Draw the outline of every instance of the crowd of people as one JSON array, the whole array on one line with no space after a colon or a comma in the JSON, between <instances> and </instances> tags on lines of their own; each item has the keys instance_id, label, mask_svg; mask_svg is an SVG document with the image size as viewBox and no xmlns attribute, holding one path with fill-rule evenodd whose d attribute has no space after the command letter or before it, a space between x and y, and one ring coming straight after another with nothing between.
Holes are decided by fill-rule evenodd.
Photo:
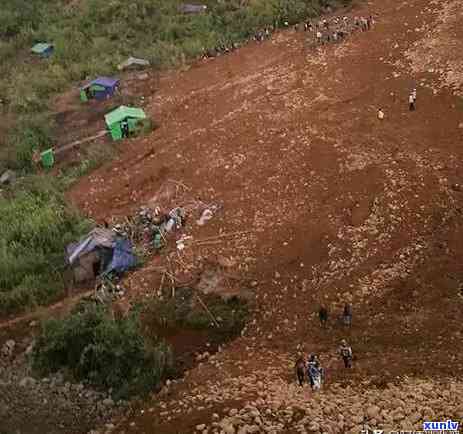
<instances>
[{"instance_id":1,"label":"crowd of people","mask_svg":"<svg viewBox=\"0 0 463 434\"><path fill-rule=\"evenodd\" d=\"M343 40L348 35L358 30L363 31L368 31L374 25L375 21L372 15L365 17L356 16L352 18L347 16L339 17L327 18L317 21L308 21L303 24L304 31L309 32L314 36L310 40L318 44L324 44L330 42L335 42ZM202 59L212 58L232 52L241 45L251 41L261 42L271 38L272 33L280 27L288 28L289 24L286 20L256 31L247 41L243 41L241 44L234 42L226 42L219 44L214 48L207 49L203 48ZM294 29L298 30L301 28L301 24L296 24Z\"/></svg>"},{"instance_id":2,"label":"crowd of people","mask_svg":"<svg viewBox=\"0 0 463 434\"><path fill-rule=\"evenodd\" d=\"M296 376L299 385L303 386L307 381L313 390L319 390L324 382L325 376L325 371L321 364L319 357L315 354L312 354L307 357L303 354L299 353L295 366ZM338 354L342 361L345 368L352 368L353 354L352 349L345 339L343 339L338 349ZM344 327L350 328L352 324L352 316L353 318L352 306L347 302L343 308L340 318ZM327 307L323 305L319 307L318 316L322 329L327 329L329 320L330 313Z\"/></svg>"},{"instance_id":3,"label":"crowd of people","mask_svg":"<svg viewBox=\"0 0 463 434\"><path fill-rule=\"evenodd\" d=\"M308 383L313 391L320 390L325 379L325 370L322 366L319 358L316 354L312 354L307 357L302 353L300 353L296 361L295 367L296 377L300 386L303 387L305 383ZM348 369L352 368L353 353L351 348L345 339L343 339L338 349L338 353L343 362L345 368Z\"/></svg>"},{"instance_id":4,"label":"crowd of people","mask_svg":"<svg viewBox=\"0 0 463 434\"><path fill-rule=\"evenodd\" d=\"M341 41L345 39L347 35L359 30L363 32L371 29L375 22L373 16L371 15L367 17L360 17L356 16L352 18L347 16L339 17L334 17L330 19L325 18L316 22L309 21L304 24L304 31L309 32L314 36L310 40L317 44L322 44Z\"/></svg>"}]
</instances>

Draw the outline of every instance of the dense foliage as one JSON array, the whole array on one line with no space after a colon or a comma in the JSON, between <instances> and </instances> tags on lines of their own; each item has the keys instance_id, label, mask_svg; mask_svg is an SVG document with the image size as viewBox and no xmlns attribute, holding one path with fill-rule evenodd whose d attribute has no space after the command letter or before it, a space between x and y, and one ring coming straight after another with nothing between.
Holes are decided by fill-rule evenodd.
<instances>
[{"instance_id":1,"label":"dense foliage","mask_svg":"<svg viewBox=\"0 0 463 434\"><path fill-rule=\"evenodd\" d=\"M175 297L164 300L156 299L146 306L146 312L147 320L155 323L155 329L164 328L210 329L211 333L211 338L215 339L219 342L233 338L239 335L245 325L249 312L249 304L243 300L236 297L232 297L226 300L218 295L214 294L201 295L199 300L195 291L188 288L177 289ZM215 318L217 324L213 323Z\"/></svg>"},{"instance_id":2,"label":"dense foliage","mask_svg":"<svg viewBox=\"0 0 463 434\"><path fill-rule=\"evenodd\" d=\"M34 347L33 356L33 367L41 373L54 372L62 368L68 369L76 379L87 382L94 386L108 389L112 388L116 397L126 397L155 389L170 371L172 366L172 355L169 347L161 341L150 347L142 336L139 321L134 314L125 318L114 320L104 306L91 303L81 304L71 315L63 319L46 321Z\"/></svg>"},{"instance_id":3,"label":"dense foliage","mask_svg":"<svg viewBox=\"0 0 463 434\"><path fill-rule=\"evenodd\" d=\"M49 303L63 292L65 285L61 276L65 264L64 253L66 244L78 237L87 227L87 223L75 212L66 205L62 194L50 178L35 176L22 183L10 197L0 197L0 314L12 313L33 305Z\"/></svg>"},{"instance_id":4,"label":"dense foliage","mask_svg":"<svg viewBox=\"0 0 463 434\"><path fill-rule=\"evenodd\" d=\"M47 96L64 88L70 83L114 71L117 64L129 55L147 58L155 65L172 66L198 55L205 48L213 48L219 44L246 39L258 29L271 25L279 25L284 21L291 23L316 15L326 6L341 3L337 0L256 0L244 2L237 0L222 1L206 0L209 12L198 15L185 15L179 12L180 0L139 0L135 2L90 0L73 1L55 0L8 0L0 12L0 41L0 57L2 61L0 68L0 98L17 111L32 112L45 109ZM55 44L55 53L50 59L42 61L31 56L29 49L36 41L49 41Z\"/></svg>"}]
</instances>

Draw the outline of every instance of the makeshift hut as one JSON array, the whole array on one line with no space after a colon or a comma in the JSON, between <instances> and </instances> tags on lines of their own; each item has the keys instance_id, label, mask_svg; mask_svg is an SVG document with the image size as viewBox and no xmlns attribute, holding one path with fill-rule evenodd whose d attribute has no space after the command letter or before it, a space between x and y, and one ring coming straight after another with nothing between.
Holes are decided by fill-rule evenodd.
<instances>
[{"instance_id":1,"label":"makeshift hut","mask_svg":"<svg viewBox=\"0 0 463 434\"><path fill-rule=\"evenodd\" d=\"M120 70L129 69L140 69L144 67L150 66L150 62L147 60L133 57L129 57L127 60L118 65L118 69Z\"/></svg>"},{"instance_id":2,"label":"makeshift hut","mask_svg":"<svg viewBox=\"0 0 463 434\"><path fill-rule=\"evenodd\" d=\"M139 108L121 106L105 115L105 122L113 140L119 140L132 134L139 128L141 124L146 118L146 116L143 110Z\"/></svg>"},{"instance_id":3,"label":"makeshift hut","mask_svg":"<svg viewBox=\"0 0 463 434\"><path fill-rule=\"evenodd\" d=\"M115 272L121 274L136 265L136 259L130 241L124 237L109 229L101 228L96 228L80 240L67 246L66 250L68 263L72 268L75 282L81 282L95 279L97 276Z\"/></svg>"},{"instance_id":4,"label":"makeshift hut","mask_svg":"<svg viewBox=\"0 0 463 434\"><path fill-rule=\"evenodd\" d=\"M31 49L32 52L42 57L48 57L52 54L54 50L54 46L52 44L46 43L36 43Z\"/></svg>"},{"instance_id":5,"label":"makeshift hut","mask_svg":"<svg viewBox=\"0 0 463 434\"><path fill-rule=\"evenodd\" d=\"M107 99L113 96L117 89L119 84L119 79L115 78L105 77L100 77L83 86L80 90L80 99L85 102L90 99L103 100Z\"/></svg>"},{"instance_id":6,"label":"makeshift hut","mask_svg":"<svg viewBox=\"0 0 463 434\"><path fill-rule=\"evenodd\" d=\"M181 5L180 6L180 11L187 14L197 14L206 11L207 7L206 5L198 4L183 4Z\"/></svg>"}]
</instances>

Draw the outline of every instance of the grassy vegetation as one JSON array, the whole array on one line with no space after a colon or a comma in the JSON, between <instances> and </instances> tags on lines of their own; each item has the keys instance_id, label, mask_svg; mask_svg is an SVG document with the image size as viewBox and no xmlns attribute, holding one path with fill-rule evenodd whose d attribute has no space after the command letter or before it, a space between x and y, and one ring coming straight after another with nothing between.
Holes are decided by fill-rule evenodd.
<instances>
[{"instance_id":1,"label":"grassy vegetation","mask_svg":"<svg viewBox=\"0 0 463 434\"><path fill-rule=\"evenodd\" d=\"M5 197L0 197L0 225L2 229L0 233L0 315L17 312L34 305L46 304L56 299L65 289L62 273L64 266L64 249L66 244L78 237L88 226L87 222L65 204L62 193L53 181L48 177L32 176L25 180Z\"/></svg>"},{"instance_id":2,"label":"grassy vegetation","mask_svg":"<svg viewBox=\"0 0 463 434\"><path fill-rule=\"evenodd\" d=\"M279 25L284 21L291 23L319 14L324 7L348 2L348 0L256 0L245 2L234 0L223 2L215 0L204 0L209 8L207 14L195 15L186 15L179 13L180 0L139 0L135 2L116 0L109 2L98 0L82 0L70 2L66 0L9 0L0 11L0 53L2 60L0 67L0 98L6 106L20 113L33 113L46 110L48 96L66 88L70 83L103 74L115 72L117 63L131 55L147 58L157 67L171 67L198 55L205 49L213 48L221 44L244 40L264 26ZM48 41L55 44L55 52L50 59L43 60L32 57L29 50L35 41Z\"/></svg>"},{"instance_id":3,"label":"grassy vegetation","mask_svg":"<svg viewBox=\"0 0 463 434\"><path fill-rule=\"evenodd\" d=\"M217 322L219 327L215 325L211 315L207 312L199 301L193 290L186 288L177 289L175 297L164 300L157 299L149 303L145 308L145 315L149 323L154 323L156 329L174 329L178 328L195 329L209 329L211 332L211 340L217 340L217 342L222 342L233 338L239 335L245 324L249 313L249 305L241 299L234 297L224 301L220 296L213 294L201 295L201 299Z\"/></svg>"},{"instance_id":4,"label":"grassy vegetation","mask_svg":"<svg viewBox=\"0 0 463 434\"><path fill-rule=\"evenodd\" d=\"M64 368L68 369L74 378L100 388L113 389L115 398L126 398L135 394L141 394L154 390L172 369L172 356L170 348L164 342L158 342L154 345L149 344L142 336L139 320L135 314L114 321L104 306L91 303L82 303L66 319L50 320L44 323L33 352L33 367L42 375Z\"/></svg>"},{"instance_id":5,"label":"grassy vegetation","mask_svg":"<svg viewBox=\"0 0 463 434\"><path fill-rule=\"evenodd\" d=\"M291 24L319 14L324 7L346 4L351 0L203 0L208 7L207 13L199 15L186 15L179 13L180 0L138 0L134 2L118 0L7 0L0 9L0 113L14 125L6 134L0 131L0 169L13 168L29 176L35 169L30 160L35 149L43 150L53 145L50 98L83 80L97 76L116 73L116 65L130 55L146 58L157 68L174 67L218 45L245 40L265 26L280 26L285 20ZM63 249L66 243L77 236L85 225L74 212L65 207L61 193L52 181L32 176L16 193L0 196L0 222L3 226L0 235L0 315L17 311L31 305L49 303L63 290L61 271L63 263ZM60 179L65 187L98 164L99 157L89 158ZM31 45L38 41L52 42L56 48L54 54L48 59L35 58L30 52Z\"/></svg>"}]
</instances>

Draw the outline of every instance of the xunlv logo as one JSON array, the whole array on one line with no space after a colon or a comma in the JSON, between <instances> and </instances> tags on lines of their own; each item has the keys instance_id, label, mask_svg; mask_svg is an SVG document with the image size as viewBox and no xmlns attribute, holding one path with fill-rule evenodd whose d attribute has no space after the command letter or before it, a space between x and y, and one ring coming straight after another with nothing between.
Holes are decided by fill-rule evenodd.
<instances>
[{"instance_id":1,"label":"xunlv logo","mask_svg":"<svg viewBox=\"0 0 463 434\"><path fill-rule=\"evenodd\" d=\"M434 431L438 430L443 431L458 431L459 426L459 422L454 422L451 420L446 420L448 421L440 422L423 422L423 430L426 431Z\"/></svg>"}]
</instances>

